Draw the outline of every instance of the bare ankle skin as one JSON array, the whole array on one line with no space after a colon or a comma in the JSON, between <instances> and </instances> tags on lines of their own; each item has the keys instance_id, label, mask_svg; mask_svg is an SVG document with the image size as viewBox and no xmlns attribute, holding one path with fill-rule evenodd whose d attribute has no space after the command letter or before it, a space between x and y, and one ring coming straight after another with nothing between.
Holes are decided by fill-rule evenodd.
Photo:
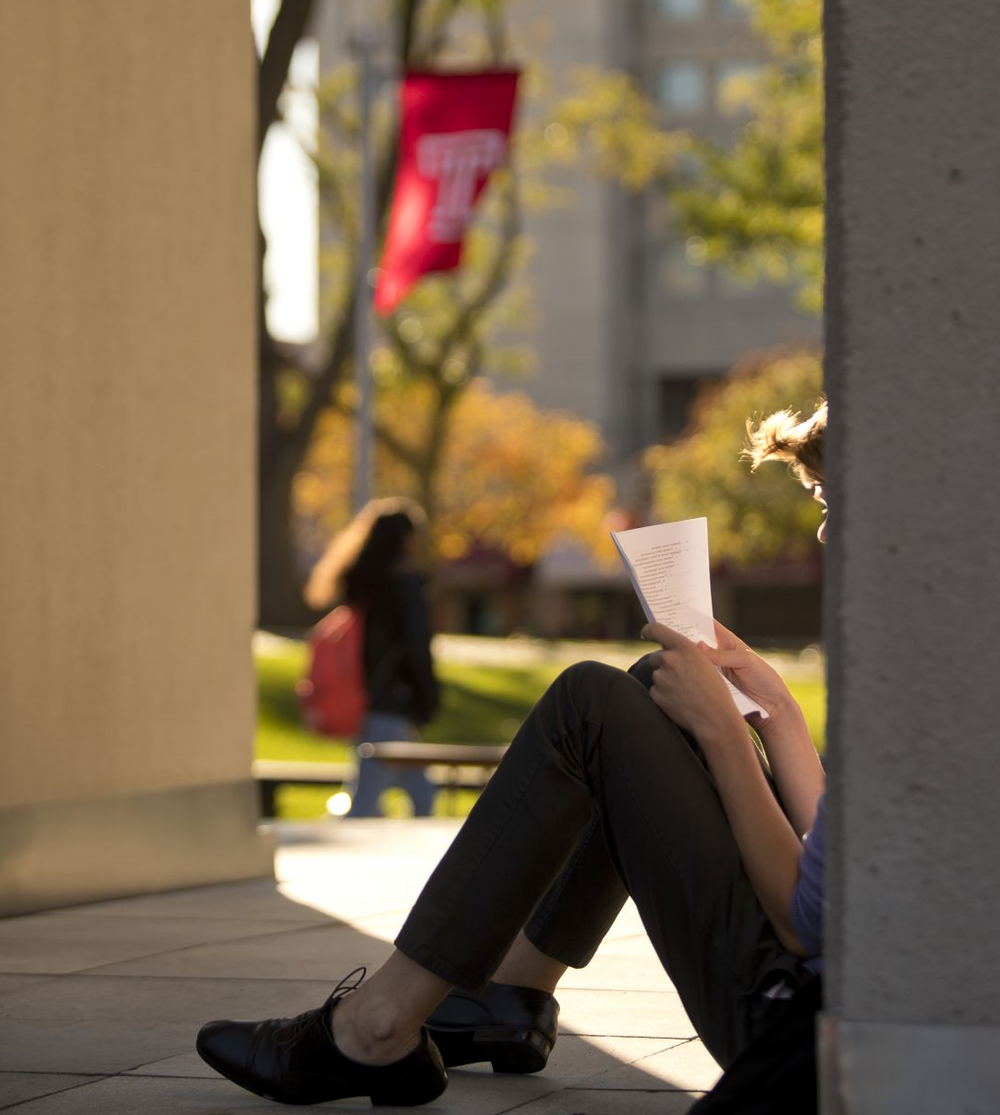
<instances>
[{"instance_id":1,"label":"bare ankle skin","mask_svg":"<svg viewBox=\"0 0 1000 1115\"><path fill-rule=\"evenodd\" d=\"M493 976L495 982L517 986L528 987L553 993L566 970L567 966L543 953L532 944L522 932L518 936Z\"/></svg>"},{"instance_id":2,"label":"bare ankle skin","mask_svg":"<svg viewBox=\"0 0 1000 1115\"><path fill-rule=\"evenodd\" d=\"M394 952L386 963L356 990L340 1000L331 1014L330 1025L335 1045L344 1056L359 1063L372 1065L389 1064L401 1059L420 1045L422 1023L450 989L450 985L398 952Z\"/></svg>"},{"instance_id":3,"label":"bare ankle skin","mask_svg":"<svg viewBox=\"0 0 1000 1115\"><path fill-rule=\"evenodd\" d=\"M371 1065L390 1064L403 1058L419 1044L419 1023L414 1027L401 1026L397 1020L387 1014L383 1015L367 1006L357 991L344 997L332 1012L330 1026L335 1045L344 1056L355 1062Z\"/></svg>"}]
</instances>

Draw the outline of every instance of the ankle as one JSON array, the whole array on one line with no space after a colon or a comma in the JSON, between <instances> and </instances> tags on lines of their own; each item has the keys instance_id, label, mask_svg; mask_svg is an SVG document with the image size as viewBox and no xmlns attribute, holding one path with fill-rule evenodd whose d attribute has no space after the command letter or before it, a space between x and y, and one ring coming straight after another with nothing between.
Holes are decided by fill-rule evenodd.
<instances>
[{"instance_id":1,"label":"ankle","mask_svg":"<svg viewBox=\"0 0 1000 1115\"><path fill-rule=\"evenodd\" d=\"M361 1064L388 1064L403 1058L420 1044L420 1027L405 1024L390 1004L377 1004L367 1003L355 993L345 997L336 1004L330 1015L330 1031L337 1049L346 1057Z\"/></svg>"},{"instance_id":2,"label":"ankle","mask_svg":"<svg viewBox=\"0 0 1000 1115\"><path fill-rule=\"evenodd\" d=\"M523 934L518 937L492 977L495 983L536 989L550 994L554 993L559 982L566 969L565 965L541 952Z\"/></svg>"}]
</instances>

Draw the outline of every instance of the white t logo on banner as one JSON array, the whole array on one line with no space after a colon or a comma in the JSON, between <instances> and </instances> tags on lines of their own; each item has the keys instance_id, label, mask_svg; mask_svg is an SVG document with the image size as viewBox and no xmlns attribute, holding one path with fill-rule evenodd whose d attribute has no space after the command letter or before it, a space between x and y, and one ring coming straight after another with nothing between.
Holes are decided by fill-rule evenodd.
<instances>
[{"instance_id":1,"label":"white t logo on banner","mask_svg":"<svg viewBox=\"0 0 1000 1115\"><path fill-rule=\"evenodd\" d=\"M427 239L436 243L455 243L462 239L467 218L472 207L477 183L503 162L506 145L506 134L497 128L422 135L416 142L417 169L421 176L437 180L438 186L435 203L430 215L426 231Z\"/></svg>"},{"instance_id":2,"label":"white t logo on banner","mask_svg":"<svg viewBox=\"0 0 1000 1115\"><path fill-rule=\"evenodd\" d=\"M511 69L476 73L439 73L413 72L406 74L400 88L400 125L394 193L373 303L379 315L390 313L423 274L450 271L460 266L464 234L490 175L505 164L519 74Z\"/></svg>"}]
</instances>

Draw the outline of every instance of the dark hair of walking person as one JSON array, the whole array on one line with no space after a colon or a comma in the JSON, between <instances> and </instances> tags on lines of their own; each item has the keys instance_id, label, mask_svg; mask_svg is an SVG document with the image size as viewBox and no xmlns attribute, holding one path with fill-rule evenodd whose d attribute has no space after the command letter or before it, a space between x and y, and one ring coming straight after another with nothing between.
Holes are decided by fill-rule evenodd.
<instances>
[{"instance_id":1,"label":"dark hair of walking person","mask_svg":"<svg viewBox=\"0 0 1000 1115\"><path fill-rule=\"evenodd\" d=\"M316 609L328 608L337 598L353 604L365 605L380 591L386 578L398 567L414 556L419 534L426 526L426 517L418 504L403 497L390 497L369 502L332 541L314 567L306 584L305 599Z\"/></svg>"}]
</instances>

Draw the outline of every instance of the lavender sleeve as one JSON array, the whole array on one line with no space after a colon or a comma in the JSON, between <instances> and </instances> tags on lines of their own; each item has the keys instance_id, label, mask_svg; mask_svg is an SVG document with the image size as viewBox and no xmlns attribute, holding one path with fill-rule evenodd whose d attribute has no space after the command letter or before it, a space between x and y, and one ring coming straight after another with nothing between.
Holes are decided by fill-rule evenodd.
<instances>
[{"instance_id":1,"label":"lavender sleeve","mask_svg":"<svg viewBox=\"0 0 1000 1115\"><path fill-rule=\"evenodd\" d=\"M807 966L818 969L823 947L823 893L825 846L825 793L818 802L817 813L811 830L805 838L800 862L798 882L793 893L790 912L793 930L811 958Z\"/></svg>"}]
</instances>

